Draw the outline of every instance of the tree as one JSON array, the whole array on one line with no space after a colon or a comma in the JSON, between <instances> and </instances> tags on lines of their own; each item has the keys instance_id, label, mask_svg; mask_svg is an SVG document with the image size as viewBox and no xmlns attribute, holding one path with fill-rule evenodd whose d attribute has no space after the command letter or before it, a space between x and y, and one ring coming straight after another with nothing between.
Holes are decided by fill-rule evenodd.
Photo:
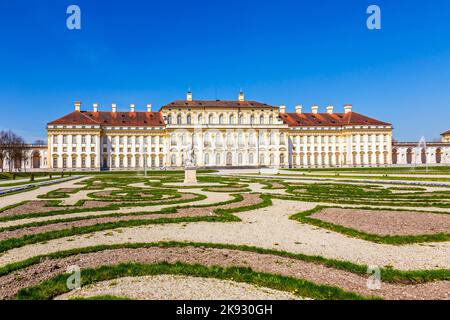
<instances>
[{"instance_id":1,"label":"tree","mask_svg":"<svg viewBox=\"0 0 450 320\"><path fill-rule=\"evenodd\" d=\"M27 158L27 150L26 145L24 139L11 131L0 131L0 159L2 170L3 172L3 164L6 159L8 167L10 173L11 172L14 164L19 164L19 168L21 168L23 163Z\"/></svg>"}]
</instances>

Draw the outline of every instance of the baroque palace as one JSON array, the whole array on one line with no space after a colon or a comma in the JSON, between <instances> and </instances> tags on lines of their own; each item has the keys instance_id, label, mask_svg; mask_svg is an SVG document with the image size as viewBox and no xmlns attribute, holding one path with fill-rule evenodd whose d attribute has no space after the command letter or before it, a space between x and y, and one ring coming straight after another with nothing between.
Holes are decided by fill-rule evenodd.
<instances>
[{"instance_id":1,"label":"baroque palace","mask_svg":"<svg viewBox=\"0 0 450 320\"><path fill-rule=\"evenodd\" d=\"M336 112L332 106L328 106L325 112L319 112L319 106L312 106L311 112L305 112L301 106L296 106L296 113L286 113L286 106L277 107L254 101L246 101L242 91L236 101L206 100L193 100L192 92L188 92L186 99L172 102L160 108L159 112L153 112L150 104L145 112L138 112L132 103L128 112L119 112L114 103L109 111L100 110L95 103L90 111L81 110L81 102L75 102L75 111L48 124L48 143L45 162L49 168L60 169L112 170L168 167L173 168L183 167L188 153L193 154L198 167L328 167L383 166L392 164L392 124L373 119L353 111L351 105L344 106L343 112Z\"/></svg>"}]
</instances>

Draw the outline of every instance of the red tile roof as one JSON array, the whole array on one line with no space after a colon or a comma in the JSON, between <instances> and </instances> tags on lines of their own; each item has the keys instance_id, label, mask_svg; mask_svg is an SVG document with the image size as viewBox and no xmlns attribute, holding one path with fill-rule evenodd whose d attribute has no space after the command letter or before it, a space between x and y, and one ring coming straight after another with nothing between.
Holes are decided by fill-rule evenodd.
<instances>
[{"instance_id":1,"label":"red tile roof","mask_svg":"<svg viewBox=\"0 0 450 320\"><path fill-rule=\"evenodd\" d=\"M331 114L325 113L319 113L315 114L311 113L286 113L280 114L281 119L290 127L307 126L337 126L360 125L371 125L390 126L391 124L374 119L368 117L355 112L351 112L347 113L335 113Z\"/></svg>"},{"instance_id":2,"label":"red tile roof","mask_svg":"<svg viewBox=\"0 0 450 320\"><path fill-rule=\"evenodd\" d=\"M103 112L76 111L47 124L52 125L90 125L113 126L137 126L141 127L150 126L164 126L165 124L161 112Z\"/></svg>"},{"instance_id":3,"label":"red tile roof","mask_svg":"<svg viewBox=\"0 0 450 320\"><path fill-rule=\"evenodd\" d=\"M450 135L450 130L447 131L441 134L442 136L446 135Z\"/></svg>"},{"instance_id":4,"label":"red tile roof","mask_svg":"<svg viewBox=\"0 0 450 320\"><path fill-rule=\"evenodd\" d=\"M183 100L177 100L167 105L162 107L161 109L166 108L182 108L180 107L187 108L185 107L192 108L217 107L230 108L252 108L256 109L267 108L273 108L278 109L278 107L272 106L264 103L253 101L245 101L211 100L195 100L191 101Z\"/></svg>"}]
</instances>

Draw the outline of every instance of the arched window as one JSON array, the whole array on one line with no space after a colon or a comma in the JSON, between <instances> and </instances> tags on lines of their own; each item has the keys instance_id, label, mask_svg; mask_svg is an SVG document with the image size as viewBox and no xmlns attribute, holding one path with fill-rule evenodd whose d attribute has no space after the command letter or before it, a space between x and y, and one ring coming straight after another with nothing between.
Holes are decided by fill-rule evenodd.
<instances>
[{"instance_id":1,"label":"arched window","mask_svg":"<svg viewBox=\"0 0 450 320\"><path fill-rule=\"evenodd\" d=\"M230 115L229 122L230 124L234 124L234 115Z\"/></svg>"},{"instance_id":2,"label":"arched window","mask_svg":"<svg viewBox=\"0 0 450 320\"><path fill-rule=\"evenodd\" d=\"M176 145L177 143L177 138L175 133L172 133L171 138L171 145Z\"/></svg>"},{"instance_id":3,"label":"arched window","mask_svg":"<svg viewBox=\"0 0 450 320\"><path fill-rule=\"evenodd\" d=\"M264 124L264 117L262 114L260 117L260 124Z\"/></svg>"},{"instance_id":4,"label":"arched window","mask_svg":"<svg viewBox=\"0 0 450 320\"><path fill-rule=\"evenodd\" d=\"M249 156L249 164L253 164L254 162L254 157L253 153L250 153Z\"/></svg>"},{"instance_id":5,"label":"arched window","mask_svg":"<svg viewBox=\"0 0 450 320\"><path fill-rule=\"evenodd\" d=\"M217 133L215 138L216 144L216 145L220 145L221 143L221 135L218 133Z\"/></svg>"},{"instance_id":6,"label":"arched window","mask_svg":"<svg viewBox=\"0 0 450 320\"><path fill-rule=\"evenodd\" d=\"M219 117L219 124L223 124L224 116L221 114Z\"/></svg>"},{"instance_id":7,"label":"arched window","mask_svg":"<svg viewBox=\"0 0 450 320\"><path fill-rule=\"evenodd\" d=\"M241 115L239 117L239 124L243 124L244 122L244 117L245 116Z\"/></svg>"},{"instance_id":8,"label":"arched window","mask_svg":"<svg viewBox=\"0 0 450 320\"><path fill-rule=\"evenodd\" d=\"M233 143L233 138L231 133L227 133L226 140L227 138L227 143L228 145L232 145Z\"/></svg>"},{"instance_id":9,"label":"arched window","mask_svg":"<svg viewBox=\"0 0 450 320\"><path fill-rule=\"evenodd\" d=\"M270 116L269 119L269 124L273 124L273 116Z\"/></svg>"},{"instance_id":10,"label":"arched window","mask_svg":"<svg viewBox=\"0 0 450 320\"><path fill-rule=\"evenodd\" d=\"M255 122L255 117L252 115L250 119L250 123L253 125Z\"/></svg>"},{"instance_id":11,"label":"arched window","mask_svg":"<svg viewBox=\"0 0 450 320\"><path fill-rule=\"evenodd\" d=\"M208 122L209 124L213 124L214 122L214 118L212 114L210 114L209 117Z\"/></svg>"},{"instance_id":12,"label":"arched window","mask_svg":"<svg viewBox=\"0 0 450 320\"><path fill-rule=\"evenodd\" d=\"M220 165L221 161L221 157L219 153L217 153L216 156L216 165Z\"/></svg>"},{"instance_id":13,"label":"arched window","mask_svg":"<svg viewBox=\"0 0 450 320\"><path fill-rule=\"evenodd\" d=\"M187 124L190 125L191 123L191 115L188 115L187 118Z\"/></svg>"},{"instance_id":14,"label":"arched window","mask_svg":"<svg viewBox=\"0 0 450 320\"><path fill-rule=\"evenodd\" d=\"M204 161L205 165L209 165L209 155L207 152L204 156Z\"/></svg>"},{"instance_id":15,"label":"arched window","mask_svg":"<svg viewBox=\"0 0 450 320\"><path fill-rule=\"evenodd\" d=\"M271 145L275 145L275 134L272 132L270 135L270 143Z\"/></svg>"},{"instance_id":16,"label":"arched window","mask_svg":"<svg viewBox=\"0 0 450 320\"><path fill-rule=\"evenodd\" d=\"M255 138L253 133L250 133L249 137L249 141L250 145L254 145L255 143Z\"/></svg>"},{"instance_id":17,"label":"arched window","mask_svg":"<svg viewBox=\"0 0 450 320\"><path fill-rule=\"evenodd\" d=\"M202 118L202 114L201 113L198 117L198 124L202 124L203 120Z\"/></svg>"},{"instance_id":18,"label":"arched window","mask_svg":"<svg viewBox=\"0 0 450 320\"><path fill-rule=\"evenodd\" d=\"M180 114L177 116L177 123L178 125L182 124L182 118Z\"/></svg>"}]
</instances>

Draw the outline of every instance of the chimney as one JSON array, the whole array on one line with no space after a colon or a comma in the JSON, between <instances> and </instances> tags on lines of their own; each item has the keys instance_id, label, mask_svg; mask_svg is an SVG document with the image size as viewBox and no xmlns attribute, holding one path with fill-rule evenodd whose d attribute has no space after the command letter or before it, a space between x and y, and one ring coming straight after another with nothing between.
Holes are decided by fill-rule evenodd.
<instances>
[{"instance_id":1,"label":"chimney","mask_svg":"<svg viewBox=\"0 0 450 320\"><path fill-rule=\"evenodd\" d=\"M117 106L114 102L112 105L112 112L115 113L116 113L117 109Z\"/></svg>"},{"instance_id":2,"label":"chimney","mask_svg":"<svg viewBox=\"0 0 450 320\"><path fill-rule=\"evenodd\" d=\"M301 114L302 112L302 105L297 105L295 108L296 113Z\"/></svg>"},{"instance_id":3,"label":"chimney","mask_svg":"<svg viewBox=\"0 0 450 320\"><path fill-rule=\"evenodd\" d=\"M311 108L313 114L317 114L318 112L319 107L317 105L313 105Z\"/></svg>"},{"instance_id":4,"label":"chimney","mask_svg":"<svg viewBox=\"0 0 450 320\"><path fill-rule=\"evenodd\" d=\"M74 103L75 108L75 112L76 111L80 112L81 110L81 105L82 103L77 101L77 102Z\"/></svg>"},{"instance_id":5,"label":"chimney","mask_svg":"<svg viewBox=\"0 0 450 320\"><path fill-rule=\"evenodd\" d=\"M334 108L334 106L331 106L331 105L326 108L328 114L333 114Z\"/></svg>"},{"instance_id":6,"label":"chimney","mask_svg":"<svg viewBox=\"0 0 450 320\"><path fill-rule=\"evenodd\" d=\"M192 101L193 100L193 96L191 91L190 89L187 93L186 101L187 100L188 101Z\"/></svg>"},{"instance_id":7,"label":"chimney","mask_svg":"<svg viewBox=\"0 0 450 320\"><path fill-rule=\"evenodd\" d=\"M286 106L285 105L281 105L279 108L279 113L286 113Z\"/></svg>"},{"instance_id":8,"label":"chimney","mask_svg":"<svg viewBox=\"0 0 450 320\"><path fill-rule=\"evenodd\" d=\"M147 104L147 112L152 112L152 105L151 104Z\"/></svg>"},{"instance_id":9,"label":"chimney","mask_svg":"<svg viewBox=\"0 0 450 320\"><path fill-rule=\"evenodd\" d=\"M130 112L133 113L135 112L135 104L130 104Z\"/></svg>"},{"instance_id":10,"label":"chimney","mask_svg":"<svg viewBox=\"0 0 450 320\"><path fill-rule=\"evenodd\" d=\"M239 96L238 100L241 102L245 101L245 96L243 91L241 90L239 94Z\"/></svg>"},{"instance_id":11,"label":"chimney","mask_svg":"<svg viewBox=\"0 0 450 320\"><path fill-rule=\"evenodd\" d=\"M344 110L345 114L352 112L352 105L350 104L346 104L348 105L344 105Z\"/></svg>"},{"instance_id":12,"label":"chimney","mask_svg":"<svg viewBox=\"0 0 450 320\"><path fill-rule=\"evenodd\" d=\"M98 112L98 104L94 103L93 106L93 112L96 113Z\"/></svg>"}]
</instances>

